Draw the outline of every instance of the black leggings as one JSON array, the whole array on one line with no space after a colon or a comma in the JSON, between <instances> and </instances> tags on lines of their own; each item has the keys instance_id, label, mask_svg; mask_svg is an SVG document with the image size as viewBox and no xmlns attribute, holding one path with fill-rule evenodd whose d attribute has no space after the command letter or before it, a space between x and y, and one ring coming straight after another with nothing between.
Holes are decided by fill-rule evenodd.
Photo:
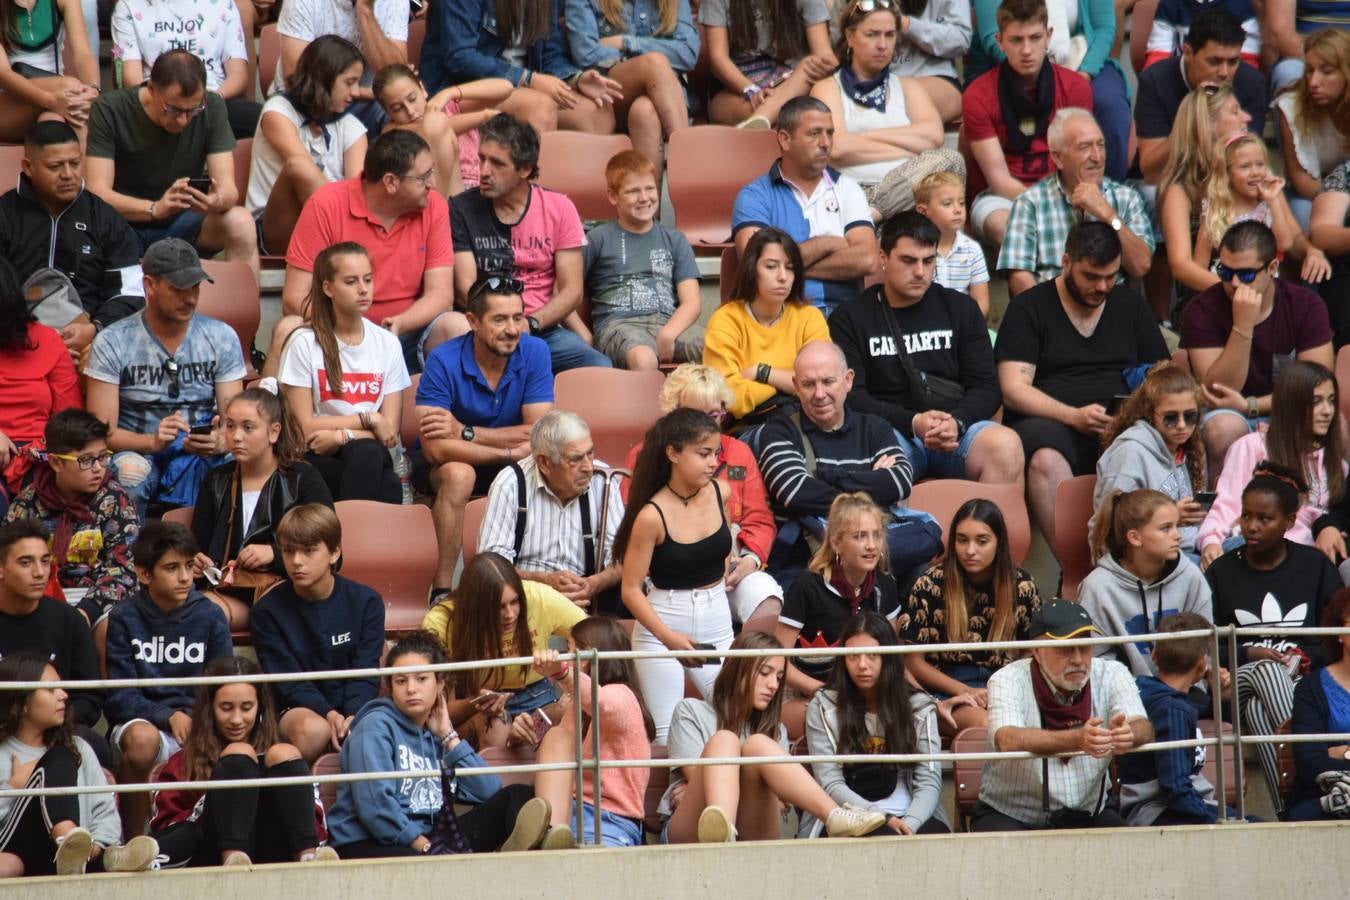
<instances>
[{"instance_id":1,"label":"black leggings","mask_svg":"<svg viewBox=\"0 0 1350 900\"><path fill-rule=\"evenodd\" d=\"M523 784L512 784L504 787L481 804L457 816L460 829L474 853L495 852L511 833L520 810L534 795L533 788ZM422 855L410 847L384 844L371 840L363 840L337 847L337 852L344 859L414 856ZM446 802L454 802L448 797Z\"/></svg>"},{"instance_id":2,"label":"black leggings","mask_svg":"<svg viewBox=\"0 0 1350 900\"><path fill-rule=\"evenodd\" d=\"M154 835L162 853L169 857L166 867L213 866L221 864L221 853L237 850L247 853L254 862L280 862L294 860L296 853L316 846L314 789L310 784L288 786L217 789L206 791L202 811L196 820L178 823ZM268 768L253 757L241 754L221 756L212 773L212 780L305 776L310 771L302 759L295 759Z\"/></svg>"},{"instance_id":3,"label":"black leggings","mask_svg":"<svg viewBox=\"0 0 1350 900\"><path fill-rule=\"evenodd\" d=\"M0 851L18 856L23 862L25 876L54 875L56 845L51 836L52 827L67 820L80 826L80 814L78 797L73 795L19 798L0 827ZM74 752L60 745L49 748L39 760L25 788L68 787L77 785L79 764ZM101 870L101 855L99 860L90 861L87 871Z\"/></svg>"},{"instance_id":4,"label":"black leggings","mask_svg":"<svg viewBox=\"0 0 1350 900\"><path fill-rule=\"evenodd\" d=\"M326 455L309 452L305 459L316 468L325 481L334 500L370 500L388 503L402 503L402 492L398 477L394 471L392 458L387 448L374 439L366 438L351 441L341 446L332 454Z\"/></svg>"}]
</instances>

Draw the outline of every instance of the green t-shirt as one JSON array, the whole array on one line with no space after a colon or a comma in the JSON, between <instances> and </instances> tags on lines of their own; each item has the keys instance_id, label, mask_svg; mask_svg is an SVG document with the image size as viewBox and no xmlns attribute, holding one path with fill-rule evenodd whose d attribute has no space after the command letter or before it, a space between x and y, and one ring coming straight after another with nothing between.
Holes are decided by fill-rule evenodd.
<instances>
[{"instance_id":1,"label":"green t-shirt","mask_svg":"<svg viewBox=\"0 0 1350 900\"><path fill-rule=\"evenodd\" d=\"M172 183L179 178L204 176L208 155L233 152L234 141L227 117L225 103L217 93L206 92L206 111L191 119L182 133L172 134L151 121L140 102L139 87L129 87L100 95L91 108L87 150L88 156L113 160L115 165L113 188L117 192L149 201L159 199Z\"/></svg>"}]
</instances>

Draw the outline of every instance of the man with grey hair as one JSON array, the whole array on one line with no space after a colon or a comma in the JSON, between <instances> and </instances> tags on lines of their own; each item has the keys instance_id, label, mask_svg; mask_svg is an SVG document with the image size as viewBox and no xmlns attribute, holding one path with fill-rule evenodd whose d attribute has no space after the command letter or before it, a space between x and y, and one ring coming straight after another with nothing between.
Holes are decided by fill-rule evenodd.
<instances>
[{"instance_id":1,"label":"man with grey hair","mask_svg":"<svg viewBox=\"0 0 1350 900\"><path fill-rule=\"evenodd\" d=\"M574 413L555 410L545 413L530 430L530 456L504 468L492 482L478 541L478 552L496 552L514 563L522 578L549 584L580 607L587 608L600 593L618 585L620 569L611 559L611 547L625 510L617 485L607 485L608 468L595 466L594 445L587 423Z\"/></svg>"},{"instance_id":2,"label":"man with grey hair","mask_svg":"<svg viewBox=\"0 0 1350 900\"><path fill-rule=\"evenodd\" d=\"M1059 109L1048 128L1047 139L1051 158L1057 170L1034 184L1015 199L996 267L1007 275L1011 295L1015 295L1039 283L1059 276L1063 250L1070 226L1085 219L1106 222L1119 234L1123 251L1121 276L1142 277L1149 271L1155 243L1149 215L1140 196L1133 188L1106 177L1106 143L1102 131L1090 111L1076 106Z\"/></svg>"}]
</instances>

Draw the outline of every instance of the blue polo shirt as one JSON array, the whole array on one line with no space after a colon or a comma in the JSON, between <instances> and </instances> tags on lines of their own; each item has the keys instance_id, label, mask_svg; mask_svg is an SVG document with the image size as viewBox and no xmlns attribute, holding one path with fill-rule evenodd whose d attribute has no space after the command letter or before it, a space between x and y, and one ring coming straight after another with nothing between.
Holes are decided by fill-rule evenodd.
<instances>
[{"instance_id":1,"label":"blue polo shirt","mask_svg":"<svg viewBox=\"0 0 1350 900\"><path fill-rule=\"evenodd\" d=\"M774 227L783 231L799 244L811 238L827 236L842 237L857 225L873 229L869 204L860 186L852 179L831 168L827 168L810 196L781 175L781 161L776 161L767 173L742 188L735 199L732 215L732 235L744 227ZM806 299L828 315L834 307L854 297L862 288L862 278L839 281L825 281L807 278L804 285Z\"/></svg>"},{"instance_id":2,"label":"blue polo shirt","mask_svg":"<svg viewBox=\"0 0 1350 900\"><path fill-rule=\"evenodd\" d=\"M522 424L522 405L550 402L554 400L551 358L546 341L529 335L522 335L517 350L511 354L495 391L487 383L473 353L473 334L469 333L443 343L435 348L427 359L416 394L416 404L448 409L458 422L469 425L496 428Z\"/></svg>"}]
</instances>

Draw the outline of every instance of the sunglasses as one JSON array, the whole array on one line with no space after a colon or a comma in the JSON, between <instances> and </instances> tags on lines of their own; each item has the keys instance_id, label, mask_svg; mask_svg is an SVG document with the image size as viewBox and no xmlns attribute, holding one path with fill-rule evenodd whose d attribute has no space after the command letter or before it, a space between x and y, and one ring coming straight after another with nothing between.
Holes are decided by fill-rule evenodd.
<instances>
[{"instance_id":1,"label":"sunglasses","mask_svg":"<svg viewBox=\"0 0 1350 900\"><path fill-rule=\"evenodd\" d=\"M524 295L525 286L522 281L513 277L504 275L490 275L478 280L469 291L467 299L473 301L487 293Z\"/></svg>"},{"instance_id":2,"label":"sunglasses","mask_svg":"<svg viewBox=\"0 0 1350 900\"><path fill-rule=\"evenodd\" d=\"M106 451L97 455L86 455L78 456L49 452L48 456L53 458L76 462L80 470L91 470L96 464L105 470L111 463L113 456L112 451Z\"/></svg>"},{"instance_id":3,"label":"sunglasses","mask_svg":"<svg viewBox=\"0 0 1350 900\"><path fill-rule=\"evenodd\" d=\"M893 11L899 9L898 3L893 0L857 0L850 7L849 17L864 15L880 10Z\"/></svg>"},{"instance_id":4,"label":"sunglasses","mask_svg":"<svg viewBox=\"0 0 1350 900\"><path fill-rule=\"evenodd\" d=\"M1222 263L1218 263L1214 271L1223 283L1228 283L1235 275L1241 284L1251 284L1266 267L1250 268L1231 268Z\"/></svg>"},{"instance_id":5,"label":"sunglasses","mask_svg":"<svg viewBox=\"0 0 1350 900\"><path fill-rule=\"evenodd\" d=\"M180 372L180 365L172 358L167 358L163 364L163 370L167 375L169 379L169 384L168 395L170 399L177 399L180 395L181 391Z\"/></svg>"},{"instance_id":6,"label":"sunglasses","mask_svg":"<svg viewBox=\"0 0 1350 900\"><path fill-rule=\"evenodd\" d=\"M1193 427L1199 422L1199 410L1194 408L1182 411L1171 411L1163 413L1161 417L1164 426L1168 428L1176 428L1183 421L1187 427Z\"/></svg>"}]
</instances>

